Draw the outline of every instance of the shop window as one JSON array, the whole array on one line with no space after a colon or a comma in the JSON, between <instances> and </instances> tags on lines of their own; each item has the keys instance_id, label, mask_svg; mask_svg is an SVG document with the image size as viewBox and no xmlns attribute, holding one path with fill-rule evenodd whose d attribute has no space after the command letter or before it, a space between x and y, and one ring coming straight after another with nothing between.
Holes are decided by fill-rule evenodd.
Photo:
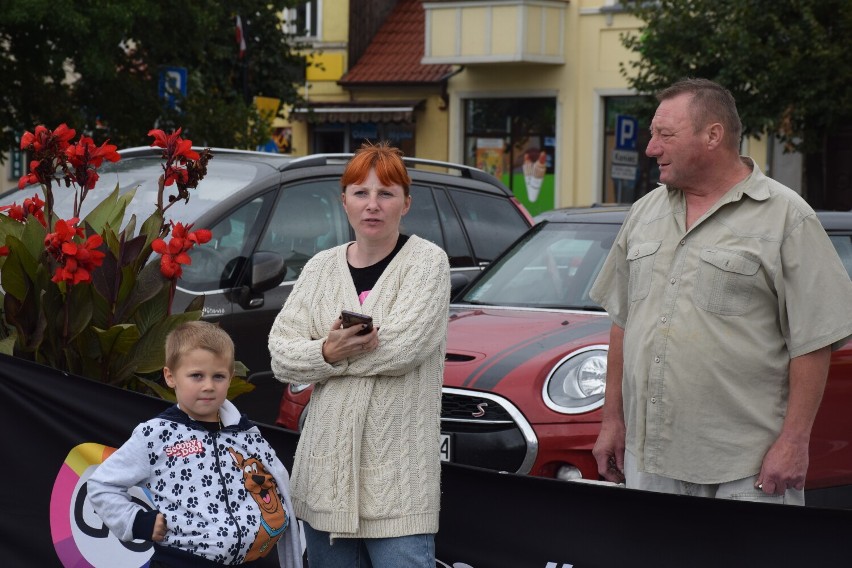
<instances>
[{"instance_id":1,"label":"shop window","mask_svg":"<svg viewBox=\"0 0 852 568\"><path fill-rule=\"evenodd\" d=\"M556 98L499 98L495 99L468 99L464 101L465 136L464 141L465 163L487 171L505 183L532 215L552 209L555 205L554 173L556 149Z\"/></svg>"},{"instance_id":2,"label":"shop window","mask_svg":"<svg viewBox=\"0 0 852 568\"><path fill-rule=\"evenodd\" d=\"M605 111L603 161L603 186L601 192L603 203L632 203L656 187L659 179L659 171L655 159L646 157L645 153L650 137L650 117L641 105L642 98L633 96L606 97L604 104Z\"/></svg>"},{"instance_id":3,"label":"shop window","mask_svg":"<svg viewBox=\"0 0 852 568\"><path fill-rule=\"evenodd\" d=\"M400 149L406 157L416 157L415 135L415 125L408 123L332 123L317 126L313 128L312 145L312 153L347 153L354 152L366 142L373 143L385 141Z\"/></svg>"}]
</instances>

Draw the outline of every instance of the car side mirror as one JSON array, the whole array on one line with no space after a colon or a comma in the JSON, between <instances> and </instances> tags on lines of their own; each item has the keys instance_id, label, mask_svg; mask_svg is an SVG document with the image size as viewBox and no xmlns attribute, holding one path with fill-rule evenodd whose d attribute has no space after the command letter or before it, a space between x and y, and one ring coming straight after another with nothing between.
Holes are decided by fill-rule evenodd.
<instances>
[{"instance_id":1,"label":"car side mirror","mask_svg":"<svg viewBox=\"0 0 852 568\"><path fill-rule=\"evenodd\" d=\"M279 253L270 251L256 251L251 258L251 276L250 287L253 292L258 293L267 291L276 287L283 281L287 271L285 264L283 255Z\"/></svg>"}]
</instances>

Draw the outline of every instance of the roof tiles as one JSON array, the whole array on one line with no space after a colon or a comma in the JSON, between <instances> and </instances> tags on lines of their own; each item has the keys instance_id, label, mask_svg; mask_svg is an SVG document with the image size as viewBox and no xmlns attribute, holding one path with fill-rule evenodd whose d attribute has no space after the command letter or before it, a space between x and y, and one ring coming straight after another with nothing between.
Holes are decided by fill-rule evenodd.
<instances>
[{"instance_id":1,"label":"roof tiles","mask_svg":"<svg viewBox=\"0 0 852 568\"><path fill-rule=\"evenodd\" d=\"M361 58L338 82L342 85L369 84L418 84L439 83L452 73L454 67L443 64L424 64L420 63L424 53L425 29L425 13L421 0L400 0L373 38Z\"/></svg>"}]
</instances>

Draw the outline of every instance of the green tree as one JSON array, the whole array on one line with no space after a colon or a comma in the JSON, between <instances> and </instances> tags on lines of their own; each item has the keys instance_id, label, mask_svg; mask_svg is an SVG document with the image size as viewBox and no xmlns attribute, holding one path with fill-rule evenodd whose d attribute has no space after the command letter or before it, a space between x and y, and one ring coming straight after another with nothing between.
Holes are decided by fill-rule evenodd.
<instances>
[{"instance_id":1,"label":"green tree","mask_svg":"<svg viewBox=\"0 0 852 568\"><path fill-rule=\"evenodd\" d=\"M149 144L146 134L154 126L168 130L178 125L199 145L252 148L269 137L267 122L259 119L251 102L253 96L275 97L286 103L298 102L296 87L304 78L305 58L297 52L293 39L283 33L278 14L294 0L187 0L177 3L160 0L0 0L0 73L5 79L0 85L0 122L3 126L2 148L16 145L15 137L41 123L51 128L63 122L99 141L107 138L120 147ZM159 94L160 71L165 67L184 67L188 74L186 99L178 101L179 111L167 108ZM242 58L235 37L235 15L242 18L247 46Z\"/></svg>"},{"instance_id":2,"label":"green tree","mask_svg":"<svg viewBox=\"0 0 852 568\"><path fill-rule=\"evenodd\" d=\"M644 23L639 32L622 36L623 45L638 55L637 59L621 66L621 72L638 93L652 93L685 76L710 78L726 86L736 98L746 134L758 136L768 133L779 137L789 151L796 150L820 158L829 137L852 121L852 4L847 0L660 0L655 2L622 2ZM808 162L808 168L820 168L819 158Z\"/></svg>"}]
</instances>

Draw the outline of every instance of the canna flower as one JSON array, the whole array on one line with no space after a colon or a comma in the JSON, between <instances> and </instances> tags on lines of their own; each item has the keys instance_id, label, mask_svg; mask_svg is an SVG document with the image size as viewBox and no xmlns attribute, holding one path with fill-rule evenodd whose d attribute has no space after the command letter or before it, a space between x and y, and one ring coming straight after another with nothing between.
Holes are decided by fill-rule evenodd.
<instances>
[{"instance_id":1,"label":"canna flower","mask_svg":"<svg viewBox=\"0 0 852 568\"><path fill-rule=\"evenodd\" d=\"M67 221L59 219L56 224L56 232L48 234L45 240L45 245L48 252L56 261L58 265L51 280L56 283L64 281L69 284L77 284L83 282L90 282L92 278L91 274L94 269L102 264L106 254L96 249L102 245L104 239L98 234L91 235L81 243L74 242L74 237L84 237L83 229L75 226L78 221L75 217Z\"/></svg>"},{"instance_id":2,"label":"canna flower","mask_svg":"<svg viewBox=\"0 0 852 568\"><path fill-rule=\"evenodd\" d=\"M55 232L47 235L44 242L46 250L57 260L62 254L62 244L69 242L76 236L83 237L84 233L82 228L76 227L78 221L77 217L67 220L58 219L55 226Z\"/></svg>"},{"instance_id":3,"label":"canna flower","mask_svg":"<svg viewBox=\"0 0 852 568\"><path fill-rule=\"evenodd\" d=\"M117 146L108 144L108 140L100 146L96 146L91 137L81 136L77 143L69 146L65 149L66 157L73 170L73 177L78 186L84 189L84 191L93 189L99 177L97 170L106 159L112 162L120 161L120 156L117 151Z\"/></svg>"},{"instance_id":4,"label":"canna flower","mask_svg":"<svg viewBox=\"0 0 852 568\"><path fill-rule=\"evenodd\" d=\"M19 222L24 223L28 215L34 216L42 225L46 227L46 223L43 210L44 202L36 193L32 198L26 198L22 205L13 204L6 206L0 207L0 212L7 211L9 217Z\"/></svg>"},{"instance_id":5,"label":"canna flower","mask_svg":"<svg viewBox=\"0 0 852 568\"><path fill-rule=\"evenodd\" d=\"M164 239L155 239L151 244L153 251L162 254L160 268L162 275L169 279L180 278L182 274L182 265L191 265L191 258L187 253L194 245L207 243L212 237L212 232L206 229L191 231L192 224L185 226L181 223L173 223L172 237L167 244Z\"/></svg>"},{"instance_id":6,"label":"canna flower","mask_svg":"<svg viewBox=\"0 0 852 568\"><path fill-rule=\"evenodd\" d=\"M155 129L150 130L148 134L155 139L150 146L164 148L163 157L166 161L164 167L164 185L169 186L175 183L180 187L185 186L189 180L189 174L186 165L200 159L200 155L192 149L192 141L179 137L183 128L179 128L170 135L166 135L163 130Z\"/></svg>"},{"instance_id":7,"label":"canna flower","mask_svg":"<svg viewBox=\"0 0 852 568\"><path fill-rule=\"evenodd\" d=\"M25 132L21 140L21 149L33 152L33 158L30 163L29 172L19 179L18 188L22 189L30 184L39 183L49 187L53 181L58 170L67 171L66 156L65 152L76 133L74 129L69 128L63 123L52 131L41 125L37 126L34 133Z\"/></svg>"}]
</instances>

